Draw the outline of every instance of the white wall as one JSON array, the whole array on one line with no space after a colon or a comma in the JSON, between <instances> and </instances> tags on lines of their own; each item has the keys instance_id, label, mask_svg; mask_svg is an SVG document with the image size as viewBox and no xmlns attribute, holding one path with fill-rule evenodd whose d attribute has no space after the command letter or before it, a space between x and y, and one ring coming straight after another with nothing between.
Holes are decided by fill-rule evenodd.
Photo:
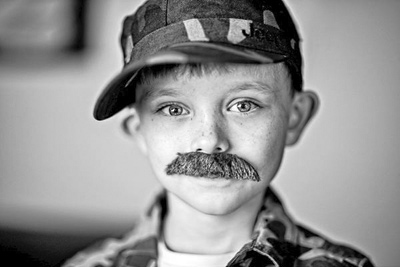
<instances>
[{"instance_id":1,"label":"white wall","mask_svg":"<svg viewBox=\"0 0 400 267\"><path fill-rule=\"evenodd\" d=\"M289 4L299 23L304 41L306 87L317 91L322 102L319 114L307 130L299 145L288 150L282 167L274 183L280 193L285 196L288 210L301 222L314 227L334 239L353 244L369 254L378 266L396 266L400 243L400 211L398 207L400 203L400 143L398 139L400 127L400 72L400 44L399 25L400 1L322 0L289 0ZM0 224L4 226L52 231L83 232L105 232L127 227L158 186L146 161L136 148L121 132L118 125L123 114L104 122L96 122L91 115L94 102L102 87L122 67L118 43L122 17L137 6L138 1L96 1L96 7L91 10L91 53L82 58L63 58L44 64L26 62L25 66L0 63Z\"/></svg>"}]
</instances>

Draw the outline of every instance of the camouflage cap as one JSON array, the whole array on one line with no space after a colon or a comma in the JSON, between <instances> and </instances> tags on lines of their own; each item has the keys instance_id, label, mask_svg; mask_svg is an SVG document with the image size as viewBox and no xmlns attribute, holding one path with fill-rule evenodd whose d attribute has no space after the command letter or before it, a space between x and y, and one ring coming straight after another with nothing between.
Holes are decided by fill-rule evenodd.
<instances>
[{"instance_id":1,"label":"camouflage cap","mask_svg":"<svg viewBox=\"0 0 400 267\"><path fill-rule=\"evenodd\" d=\"M133 81L137 72L144 67L165 64L205 63L213 62L236 63L274 63L289 60L295 66L295 70L301 77L302 67L302 59L299 45L300 39L294 22L287 8L281 0L148 0L133 14L125 18L121 38L121 42L124 58L124 68L107 86L98 99L94 111L94 117L98 120L107 119L134 102L135 90Z\"/></svg>"}]
</instances>

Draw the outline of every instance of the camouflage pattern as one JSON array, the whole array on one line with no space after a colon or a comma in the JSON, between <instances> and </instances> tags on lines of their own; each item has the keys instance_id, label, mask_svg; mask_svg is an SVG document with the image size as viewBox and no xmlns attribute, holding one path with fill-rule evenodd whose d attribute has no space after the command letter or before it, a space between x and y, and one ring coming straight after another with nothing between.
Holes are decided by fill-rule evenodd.
<instances>
[{"instance_id":1,"label":"camouflage pattern","mask_svg":"<svg viewBox=\"0 0 400 267\"><path fill-rule=\"evenodd\" d=\"M280 200L272 189L268 188L265 195L264 204L260 210L254 229L252 242L245 244L242 248L227 265L227 267L262 267L266 266L283 267L368 267L374 266L367 257L356 250L347 246L336 244L299 225L296 225L286 212ZM108 239L88 249L77 254L71 259L65 262L64 267L157 267L157 248L159 232L163 222L163 216L166 212L167 206L165 192L162 192L150 209L143 217L140 223L130 232L120 239Z\"/></svg>"}]
</instances>

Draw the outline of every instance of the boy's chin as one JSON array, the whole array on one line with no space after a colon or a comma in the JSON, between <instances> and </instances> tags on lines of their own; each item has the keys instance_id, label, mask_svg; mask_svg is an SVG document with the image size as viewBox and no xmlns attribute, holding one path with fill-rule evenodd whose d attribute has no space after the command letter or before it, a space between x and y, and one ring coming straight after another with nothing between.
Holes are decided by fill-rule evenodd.
<instances>
[{"instance_id":1,"label":"boy's chin","mask_svg":"<svg viewBox=\"0 0 400 267\"><path fill-rule=\"evenodd\" d=\"M193 201L187 202L188 205L200 212L207 215L221 216L228 215L232 213L240 207L241 206L236 203L230 203L217 201L213 200L215 201Z\"/></svg>"},{"instance_id":2,"label":"boy's chin","mask_svg":"<svg viewBox=\"0 0 400 267\"><path fill-rule=\"evenodd\" d=\"M228 215L238 210L243 206L250 200L243 196L222 195L222 194L217 196L214 194L204 194L198 195L194 198L190 196L178 196L181 200L194 209L201 213L209 215L220 216Z\"/></svg>"}]
</instances>

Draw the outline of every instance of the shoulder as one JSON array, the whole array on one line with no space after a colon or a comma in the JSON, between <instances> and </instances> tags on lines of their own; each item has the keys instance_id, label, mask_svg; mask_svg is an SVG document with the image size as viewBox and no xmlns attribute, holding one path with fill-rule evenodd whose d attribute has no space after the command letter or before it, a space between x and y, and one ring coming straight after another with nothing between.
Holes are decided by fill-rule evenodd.
<instances>
[{"instance_id":1,"label":"shoulder","mask_svg":"<svg viewBox=\"0 0 400 267\"><path fill-rule=\"evenodd\" d=\"M152 239L156 234L159 228L160 209L152 205L148 212L142 215L137 221L133 223L132 230L126 233L119 238L109 238L101 240L83 250L78 252L71 258L66 260L61 267L108 267L113 266L124 257L132 256L133 255L127 255L134 251L144 252L147 256L149 249L153 252L154 248L149 248L147 241Z\"/></svg>"},{"instance_id":2,"label":"shoulder","mask_svg":"<svg viewBox=\"0 0 400 267\"><path fill-rule=\"evenodd\" d=\"M302 252L298 258L299 267L312 267L316 266L327 267L369 267L374 266L369 258L359 250L349 245L335 242L319 234L317 234L313 231L303 226L297 225L298 231L298 246L301 247Z\"/></svg>"},{"instance_id":3,"label":"shoulder","mask_svg":"<svg viewBox=\"0 0 400 267\"><path fill-rule=\"evenodd\" d=\"M112 266L114 259L122 248L124 243L122 239L110 238L100 240L86 248L78 252L72 257L64 262L61 267L76 267L83 266L87 267L92 266L103 266L105 267Z\"/></svg>"},{"instance_id":4,"label":"shoulder","mask_svg":"<svg viewBox=\"0 0 400 267\"><path fill-rule=\"evenodd\" d=\"M136 225L132 230L126 233L119 238L107 238L99 241L78 252L72 257L64 262L61 266L64 267L107 267L114 266L115 262L127 251L133 248L139 243L143 243L143 240L146 240L153 235L148 231L146 231L146 227L141 227L140 225Z\"/></svg>"},{"instance_id":5,"label":"shoulder","mask_svg":"<svg viewBox=\"0 0 400 267\"><path fill-rule=\"evenodd\" d=\"M295 222L287 211L279 197L271 187L267 192L266 205L266 211L262 212L259 219L266 221L263 227L265 233L261 235L260 241L264 235L267 239L269 244L266 245L272 246L276 253L286 260L296 263L292 266L303 267L369 267L373 265L369 258L359 250L349 245L336 242L313 230Z\"/></svg>"}]
</instances>

